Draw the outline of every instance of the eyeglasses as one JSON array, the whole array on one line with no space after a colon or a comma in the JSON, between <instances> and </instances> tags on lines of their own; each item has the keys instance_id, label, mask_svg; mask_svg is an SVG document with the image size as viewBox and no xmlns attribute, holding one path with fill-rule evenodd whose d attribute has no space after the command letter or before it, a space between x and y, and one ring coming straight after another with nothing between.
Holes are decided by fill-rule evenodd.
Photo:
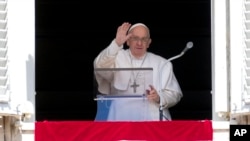
<instances>
[{"instance_id":1,"label":"eyeglasses","mask_svg":"<svg viewBox=\"0 0 250 141\"><path fill-rule=\"evenodd\" d=\"M148 42L150 38L148 37L140 38L136 36L133 36L129 38L133 41L137 41L135 42L141 41L143 43L147 43Z\"/></svg>"}]
</instances>

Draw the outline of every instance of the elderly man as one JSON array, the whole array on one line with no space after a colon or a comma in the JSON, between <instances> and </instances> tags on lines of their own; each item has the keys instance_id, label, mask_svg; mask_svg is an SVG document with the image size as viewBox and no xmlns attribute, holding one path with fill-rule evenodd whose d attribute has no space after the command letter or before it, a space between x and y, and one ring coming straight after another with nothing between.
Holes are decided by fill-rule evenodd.
<instances>
[{"instance_id":1,"label":"elderly man","mask_svg":"<svg viewBox=\"0 0 250 141\"><path fill-rule=\"evenodd\" d=\"M139 84L143 82L145 75L139 71L135 71L131 73L126 73L123 75L112 75L113 78L107 79L108 75L104 76L96 73L96 77L99 91L105 94L128 94L144 93L147 100L145 105L145 100L137 99L131 99L113 100L110 106L108 116L108 120L113 121L156 121L164 117L163 120L171 120L171 116L168 109L169 108L177 104L183 96L179 85L174 74L171 62L160 56L147 51L152 41L149 28L144 23L137 23L133 25L127 22L125 22L118 27L115 39L111 43L108 47L101 51L94 61L94 68L152 68L152 80L146 89L138 87L137 92L134 86L139 86ZM124 44L126 43L129 48L124 50ZM160 114L162 110L162 115Z\"/></svg>"}]
</instances>

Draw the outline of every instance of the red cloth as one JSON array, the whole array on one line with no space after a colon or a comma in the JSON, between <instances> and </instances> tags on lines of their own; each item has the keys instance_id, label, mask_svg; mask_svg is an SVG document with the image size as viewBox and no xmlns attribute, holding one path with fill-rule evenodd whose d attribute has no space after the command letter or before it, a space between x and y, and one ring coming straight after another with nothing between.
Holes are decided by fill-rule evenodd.
<instances>
[{"instance_id":1,"label":"red cloth","mask_svg":"<svg viewBox=\"0 0 250 141\"><path fill-rule=\"evenodd\" d=\"M213 133L212 122L208 120L202 121L165 121L135 122L107 122L85 121L53 121L35 122L35 141L123 141L128 140L139 141L191 141L204 140L208 141L213 139Z\"/></svg>"}]
</instances>

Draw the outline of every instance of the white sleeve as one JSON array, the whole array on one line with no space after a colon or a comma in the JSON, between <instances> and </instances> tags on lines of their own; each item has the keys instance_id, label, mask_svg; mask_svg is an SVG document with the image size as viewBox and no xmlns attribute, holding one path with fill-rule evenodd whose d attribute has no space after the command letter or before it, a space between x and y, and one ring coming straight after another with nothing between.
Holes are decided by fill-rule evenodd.
<instances>
[{"instance_id":1,"label":"white sleeve","mask_svg":"<svg viewBox=\"0 0 250 141\"><path fill-rule=\"evenodd\" d=\"M173 71L172 64L169 62L167 66L162 69L164 69L162 77L163 78L165 79L162 81L162 85L163 87L161 91L161 104L162 104L164 108L168 108L173 106L177 104L179 102L183 95L178 82L175 76Z\"/></svg>"},{"instance_id":2,"label":"white sleeve","mask_svg":"<svg viewBox=\"0 0 250 141\"><path fill-rule=\"evenodd\" d=\"M115 59L118 53L122 48L123 50L123 46L121 46L119 47L115 41L116 40L113 40L110 45L101 52L100 53L95 59L94 62L94 67L97 68L111 68L115 67Z\"/></svg>"},{"instance_id":3,"label":"white sleeve","mask_svg":"<svg viewBox=\"0 0 250 141\"><path fill-rule=\"evenodd\" d=\"M94 68L113 68L115 67L115 63L116 57L118 53L123 47L124 46L119 47L116 43L115 40L113 40L110 45L101 52L100 53L95 59L94 62ZM111 72L105 71L101 73L94 72L95 74L96 80L98 84L98 89L101 93L105 94L109 94L110 92L110 88L111 82L113 79L113 73Z\"/></svg>"}]
</instances>

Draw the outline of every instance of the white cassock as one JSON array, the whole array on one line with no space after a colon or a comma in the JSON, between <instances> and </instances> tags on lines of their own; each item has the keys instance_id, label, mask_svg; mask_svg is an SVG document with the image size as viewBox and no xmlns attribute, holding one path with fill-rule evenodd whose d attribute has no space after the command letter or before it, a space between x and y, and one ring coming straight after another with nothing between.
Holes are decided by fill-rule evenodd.
<instances>
[{"instance_id":1,"label":"white cassock","mask_svg":"<svg viewBox=\"0 0 250 141\"><path fill-rule=\"evenodd\" d=\"M123 49L123 45L122 47L117 46L114 39L109 46L100 53L97 57L94 62L94 68L152 68L153 70L150 77L147 73L147 71L129 71L125 72L119 71L115 73L109 72L111 73L95 73L99 92L106 94L120 95L135 94L145 94L146 89L149 89L149 84L153 85L160 95L160 103L149 101L145 97L137 98L120 98L112 101L110 106L107 121L155 121L160 119L159 108L161 104L163 107L164 120L172 120L168 109L178 103L182 97L182 93L173 71L171 62L155 54L149 52L141 59L137 59L132 56L129 49ZM135 82L139 85L135 90L132 86Z\"/></svg>"}]
</instances>

